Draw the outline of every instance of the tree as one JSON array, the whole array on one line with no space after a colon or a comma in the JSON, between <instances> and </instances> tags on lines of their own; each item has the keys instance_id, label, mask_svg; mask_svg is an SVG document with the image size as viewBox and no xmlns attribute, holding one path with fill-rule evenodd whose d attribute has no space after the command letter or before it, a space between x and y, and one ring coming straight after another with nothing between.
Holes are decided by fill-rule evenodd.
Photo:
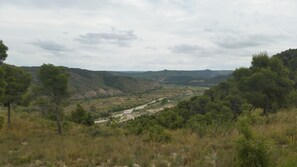
<instances>
[{"instance_id":1,"label":"tree","mask_svg":"<svg viewBox=\"0 0 297 167\"><path fill-rule=\"evenodd\" d=\"M7 57L7 55L8 47L3 44L2 40L0 40L0 66L2 65L4 61ZM2 69L0 69L0 96L1 98L4 94L5 89L6 85L5 81L3 80L4 74Z\"/></svg>"},{"instance_id":2,"label":"tree","mask_svg":"<svg viewBox=\"0 0 297 167\"><path fill-rule=\"evenodd\" d=\"M261 70L255 73L250 76L243 79L239 82L239 88L250 103L255 107L259 107L264 109L264 114L267 114L269 111L274 110L283 106L281 106L286 99L290 91L292 90L293 82L287 78L283 77L280 76L276 73L268 69L261 69Z\"/></svg>"},{"instance_id":3,"label":"tree","mask_svg":"<svg viewBox=\"0 0 297 167\"><path fill-rule=\"evenodd\" d=\"M262 68L267 68L269 65L269 58L266 52L262 53L260 53L256 55L253 56L251 69L257 69L255 70Z\"/></svg>"},{"instance_id":4,"label":"tree","mask_svg":"<svg viewBox=\"0 0 297 167\"><path fill-rule=\"evenodd\" d=\"M54 111L56 117L56 121L58 129L58 133L62 135L62 123L61 125L62 117L63 105L63 101L69 98L68 85L68 79L69 75L68 74L63 67L58 67L51 64L43 64L41 67L39 72L38 77L40 81L40 87L44 95L48 97L50 101L53 105Z\"/></svg>"},{"instance_id":5,"label":"tree","mask_svg":"<svg viewBox=\"0 0 297 167\"><path fill-rule=\"evenodd\" d=\"M30 74L19 68L9 65L1 65L1 69L3 73L3 79L6 84L4 94L1 98L1 102L5 105L4 106L8 108L8 126L10 129L11 125L11 119L10 121L11 112L10 114L11 108L11 104L14 103L20 103L22 99L22 97L26 92L31 83L31 78Z\"/></svg>"},{"instance_id":6,"label":"tree","mask_svg":"<svg viewBox=\"0 0 297 167\"><path fill-rule=\"evenodd\" d=\"M8 55L7 56L8 47L4 45L2 40L0 40L0 66L2 64L5 59L6 59Z\"/></svg>"},{"instance_id":7,"label":"tree","mask_svg":"<svg viewBox=\"0 0 297 167\"><path fill-rule=\"evenodd\" d=\"M250 69L241 67L241 68L236 69L233 73L233 76L236 81L239 81L243 78L251 75L251 71Z\"/></svg>"}]
</instances>

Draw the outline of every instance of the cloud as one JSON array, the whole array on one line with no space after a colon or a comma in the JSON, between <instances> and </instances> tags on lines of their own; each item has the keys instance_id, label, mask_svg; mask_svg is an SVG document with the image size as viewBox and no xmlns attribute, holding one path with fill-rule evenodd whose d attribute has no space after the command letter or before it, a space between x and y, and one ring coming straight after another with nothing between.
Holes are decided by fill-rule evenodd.
<instances>
[{"instance_id":1,"label":"cloud","mask_svg":"<svg viewBox=\"0 0 297 167\"><path fill-rule=\"evenodd\" d=\"M150 50L157 50L157 47L153 47L149 46L148 47L144 47L145 49Z\"/></svg>"},{"instance_id":2,"label":"cloud","mask_svg":"<svg viewBox=\"0 0 297 167\"><path fill-rule=\"evenodd\" d=\"M259 37L257 35L245 36L238 35L236 36L226 36L222 39L216 42L217 45L223 48L229 49L233 49L248 48L255 47L263 45L268 42L269 42L269 38Z\"/></svg>"},{"instance_id":3,"label":"cloud","mask_svg":"<svg viewBox=\"0 0 297 167\"><path fill-rule=\"evenodd\" d=\"M47 40L38 40L31 43L32 44L41 48L42 49L49 51L59 52L68 51L70 50L68 49L64 46L57 43L53 41Z\"/></svg>"},{"instance_id":4,"label":"cloud","mask_svg":"<svg viewBox=\"0 0 297 167\"><path fill-rule=\"evenodd\" d=\"M87 33L79 36L76 40L84 44L94 45L101 44L107 44L116 45L124 47L130 46L130 43L135 40L138 39L137 37L132 30L128 31L118 31L114 29L112 29L112 32L104 33Z\"/></svg>"},{"instance_id":5,"label":"cloud","mask_svg":"<svg viewBox=\"0 0 297 167\"><path fill-rule=\"evenodd\" d=\"M169 48L169 50L173 53L184 53L188 54L197 53L198 51L203 50L203 48L197 45L179 44L181 45L176 45L172 47Z\"/></svg>"},{"instance_id":6,"label":"cloud","mask_svg":"<svg viewBox=\"0 0 297 167\"><path fill-rule=\"evenodd\" d=\"M270 44L272 44L279 40L282 40L288 36L285 34L276 34L278 33L272 34L274 33L268 34L263 34L265 33L257 34L245 34L242 32L240 33L236 33L231 35L227 35L214 43L223 48L230 49L234 49L251 48L255 48L263 46L267 46Z\"/></svg>"},{"instance_id":7,"label":"cloud","mask_svg":"<svg viewBox=\"0 0 297 167\"><path fill-rule=\"evenodd\" d=\"M38 41L31 42L31 44L36 46L44 50L48 51L54 55L57 56L61 57L65 55L65 52L70 51L72 50L66 48L66 47L62 45L57 43L57 42L49 40L36 40Z\"/></svg>"},{"instance_id":8,"label":"cloud","mask_svg":"<svg viewBox=\"0 0 297 167\"><path fill-rule=\"evenodd\" d=\"M215 68L216 69L234 69L240 66L249 66L252 55L265 50L271 55L287 49L296 47L297 35L296 29L297 25L297 0L280 1L272 0L241 0L237 1L225 0L204 1L200 0L90 0L83 1L79 0L0 0L0 37L10 49L7 63L22 66L33 66L48 62L65 66L101 70L142 70Z\"/></svg>"}]
</instances>

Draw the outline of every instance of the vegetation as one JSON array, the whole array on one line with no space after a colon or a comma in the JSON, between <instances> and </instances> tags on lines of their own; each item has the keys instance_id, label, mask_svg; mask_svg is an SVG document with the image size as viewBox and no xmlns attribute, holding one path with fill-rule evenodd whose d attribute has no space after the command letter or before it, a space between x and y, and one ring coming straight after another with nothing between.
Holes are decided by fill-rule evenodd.
<instances>
[{"instance_id":1,"label":"vegetation","mask_svg":"<svg viewBox=\"0 0 297 167\"><path fill-rule=\"evenodd\" d=\"M1 88L0 89L0 102L6 107L7 107L8 112L7 117L8 121L7 121L9 129L11 126L11 104L14 103L21 103L22 99L22 97L26 92L28 88L30 85L31 80L31 76L23 70L19 68L10 65L2 64L3 62L7 57L7 53L8 47L5 46L1 40L0 43L0 72L1 76L0 81Z\"/></svg>"},{"instance_id":2,"label":"vegetation","mask_svg":"<svg viewBox=\"0 0 297 167\"><path fill-rule=\"evenodd\" d=\"M244 167L289 166L297 166L297 114L296 110L297 90L297 67L297 50L289 50L270 57L265 52L254 56L250 68L239 68L234 71L231 78L207 90L201 95L201 91L190 91L190 95L200 95L187 99L190 88L186 88L184 94L177 90L171 90L161 89L153 93L145 86L140 89L146 92L132 95L133 83L142 84L142 81L125 77L112 76L106 73L99 79L108 87L112 87L127 93L128 97L114 97L113 103L103 107L97 105L98 100L87 101L81 105L78 100L69 102L69 77L80 77L92 79L96 72L90 73L83 70L77 70L76 75L69 75L67 69L49 64L42 65L34 77L36 86L32 86L29 93L27 92L31 79L30 75L20 69L10 65L2 64L6 57L7 48L1 40L0 45L1 102L5 107L0 109L0 162L0 166L123 166L239 166ZM163 107L161 112L153 112L156 114L145 114L129 121L119 123L116 117L111 119L105 124L94 124L93 115L100 111L102 116L114 115L110 112L110 106L122 109L140 104L155 105L155 103ZM10 107L12 103L14 108L13 127L10 123ZM173 100L175 105L180 99L184 99L174 107L165 108ZM54 114L54 118L40 116L48 113ZM4 108L8 106L7 121L3 119L6 114ZM68 104L74 108L68 108L64 113L64 107ZM58 126L58 134L51 131ZM130 102L123 105L123 98ZM83 109L87 105L91 111ZM29 106L22 106L18 104L25 104ZM63 126L64 135L61 135ZM40 112L33 111L47 110Z\"/></svg>"},{"instance_id":3,"label":"vegetation","mask_svg":"<svg viewBox=\"0 0 297 167\"><path fill-rule=\"evenodd\" d=\"M43 94L49 99L49 103L53 105L54 107L54 113L55 113L58 130L58 133L61 134L62 132L62 122L61 124L62 119L63 105L63 101L69 97L68 86L68 75L63 67L57 67L51 64L45 64L41 66L40 71L38 76L40 81L40 87Z\"/></svg>"},{"instance_id":4,"label":"vegetation","mask_svg":"<svg viewBox=\"0 0 297 167\"><path fill-rule=\"evenodd\" d=\"M164 128L174 130L182 128L187 128L196 133L202 138L212 131L218 132L223 131L230 130L234 125L240 118L242 114L253 111L252 109L259 108L263 108L263 115L267 115L276 111L282 108L295 107L297 103L291 99L296 99L296 92L294 76L296 75L295 67L285 66L283 60L288 61L289 58L283 58L291 52L296 53L290 49L289 51L270 57L265 53L261 53L253 57L251 68L240 68L234 71L233 77L226 81L221 83L216 86L205 91L204 95L191 98L190 100L181 102L174 109L169 109L152 116L144 116L123 124L132 134L143 135L151 128L160 126ZM238 131L244 135L237 140L237 147L238 151L236 157L239 166L269 166L270 159L267 148L264 141L259 138L252 135L247 125L240 124ZM291 56L289 62L295 62L297 55Z\"/></svg>"},{"instance_id":5,"label":"vegetation","mask_svg":"<svg viewBox=\"0 0 297 167\"><path fill-rule=\"evenodd\" d=\"M7 55L8 47L3 44L2 40L0 40L0 68L7 57ZM5 93L6 82L4 81L3 77L4 73L1 67L0 70L0 77L1 75L0 80L0 97L2 97Z\"/></svg>"},{"instance_id":6,"label":"vegetation","mask_svg":"<svg viewBox=\"0 0 297 167\"><path fill-rule=\"evenodd\" d=\"M89 125L90 126L94 124L94 120L90 112L88 112L79 104L77 104L77 106L76 110L71 112L71 120L74 122L81 124Z\"/></svg>"},{"instance_id":7,"label":"vegetation","mask_svg":"<svg viewBox=\"0 0 297 167\"><path fill-rule=\"evenodd\" d=\"M144 78L154 80L164 84L189 85L198 86L207 86L205 87L213 86L221 82L230 78L232 71L225 70L217 71L208 70L186 71L162 70L164 71L159 71L137 72L113 72L114 75L123 76L127 76L137 78Z\"/></svg>"},{"instance_id":8,"label":"vegetation","mask_svg":"<svg viewBox=\"0 0 297 167\"><path fill-rule=\"evenodd\" d=\"M0 100L2 104L3 103L6 108L7 106L8 114L8 127L11 127L11 118L10 120L11 114L11 104L14 103L21 103L22 97L26 92L28 88L30 85L31 80L31 76L23 70L19 68L8 65L3 65L2 64L1 69L3 73L4 74L2 78L6 84L5 89L4 95L3 95Z\"/></svg>"},{"instance_id":9,"label":"vegetation","mask_svg":"<svg viewBox=\"0 0 297 167\"><path fill-rule=\"evenodd\" d=\"M238 127L239 131L242 134L238 138L236 142L236 161L238 166L243 167L267 167L271 165L270 163L270 159L268 143L262 138L254 135L251 128L249 124L251 123L252 119L251 115L247 115L240 118L238 122L239 123Z\"/></svg>"},{"instance_id":10,"label":"vegetation","mask_svg":"<svg viewBox=\"0 0 297 167\"><path fill-rule=\"evenodd\" d=\"M200 166L214 166L227 167L237 165L237 152L238 148L237 144L242 135L237 132L238 127L234 124L228 129L208 128L204 136L200 136L189 129L168 130L164 129L165 133L170 135L170 141L159 142L153 138L160 138L160 136L149 138L149 132L142 135L131 135L124 129L116 127L109 127L104 125L82 126L76 123L68 122L63 135L57 135L54 131L56 127L55 121L50 120L39 116L38 113L29 113L20 111L20 108L16 108L16 112L13 118L14 125L10 131L6 131L7 126L6 119L0 132L0 166L10 165L11 166L113 166L138 166L174 166L172 167L187 166L193 167ZM296 119L297 109L286 109L264 117L258 115L253 112L246 113L251 115L249 126L257 141L258 137L264 139L263 141L268 144L270 166L289 167L294 167L297 163L296 159L297 155L297 133L296 129L297 123ZM0 116L4 116L5 112L0 112Z\"/></svg>"},{"instance_id":11,"label":"vegetation","mask_svg":"<svg viewBox=\"0 0 297 167\"><path fill-rule=\"evenodd\" d=\"M6 59L8 55L7 56L8 47L5 45L4 44L2 40L0 40L0 66L2 64L5 59Z\"/></svg>"},{"instance_id":12,"label":"vegetation","mask_svg":"<svg viewBox=\"0 0 297 167\"><path fill-rule=\"evenodd\" d=\"M109 97L121 95L126 95L140 93L144 93L147 91L153 90L159 88L160 85L156 82L151 80L137 78L133 78L124 76L114 76L111 72L99 71L91 71L82 69L68 68L65 67L65 71L69 74L69 80L68 84L69 92L71 92L71 99L76 100L93 99L105 97ZM38 77L39 67L23 67L26 71L30 73L34 79L35 83L38 81Z\"/></svg>"}]
</instances>

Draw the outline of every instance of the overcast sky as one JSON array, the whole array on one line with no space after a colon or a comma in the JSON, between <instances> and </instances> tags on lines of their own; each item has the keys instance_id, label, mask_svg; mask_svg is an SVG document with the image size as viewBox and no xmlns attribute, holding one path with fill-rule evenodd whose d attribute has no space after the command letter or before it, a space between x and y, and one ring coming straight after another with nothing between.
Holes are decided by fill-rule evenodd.
<instances>
[{"instance_id":1,"label":"overcast sky","mask_svg":"<svg viewBox=\"0 0 297 167\"><path fill-rule=\"evenodd\" d=\"M271 55L290 48L295 48L297 43L297 0L292 0L0 0L0 38L9 48L9 57L6 62L12 64L20 66L38 66L44 63L96 70L153 70L174 69L187 70L210 69L233 69L243 66L249 66L252 55L264 51Z\"/></svg>"}]
</instances>

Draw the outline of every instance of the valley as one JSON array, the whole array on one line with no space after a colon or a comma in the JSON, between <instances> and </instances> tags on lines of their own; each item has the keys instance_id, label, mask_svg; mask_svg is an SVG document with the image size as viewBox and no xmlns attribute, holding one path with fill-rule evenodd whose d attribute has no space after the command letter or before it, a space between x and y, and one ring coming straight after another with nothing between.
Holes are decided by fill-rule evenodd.
<instances>
[{"instance_id":1,"label":"valley","mask_svg":"<svg viewBox=\"0 0 297 167\"><path fill-rule=\"evenodd\" d=\"M65 108L66 113L75 110L76 104L80 103L79 104L89 111L91 111L93 116L96 118L96 123L100 123L107 122L110 118L114 118L114 121L118 121L120 122L129 120L147 114L153 114L157 112L161 111L165 108L171 108L183 100L187 100L194 96L202 95L204 91L208 89L207 87L190 86L172 85L162 85L160 88L135 95L132 95L109 97L97 99L80 100L76 100L72 102L69 106Z\"/></svg>"}]
</instances>

